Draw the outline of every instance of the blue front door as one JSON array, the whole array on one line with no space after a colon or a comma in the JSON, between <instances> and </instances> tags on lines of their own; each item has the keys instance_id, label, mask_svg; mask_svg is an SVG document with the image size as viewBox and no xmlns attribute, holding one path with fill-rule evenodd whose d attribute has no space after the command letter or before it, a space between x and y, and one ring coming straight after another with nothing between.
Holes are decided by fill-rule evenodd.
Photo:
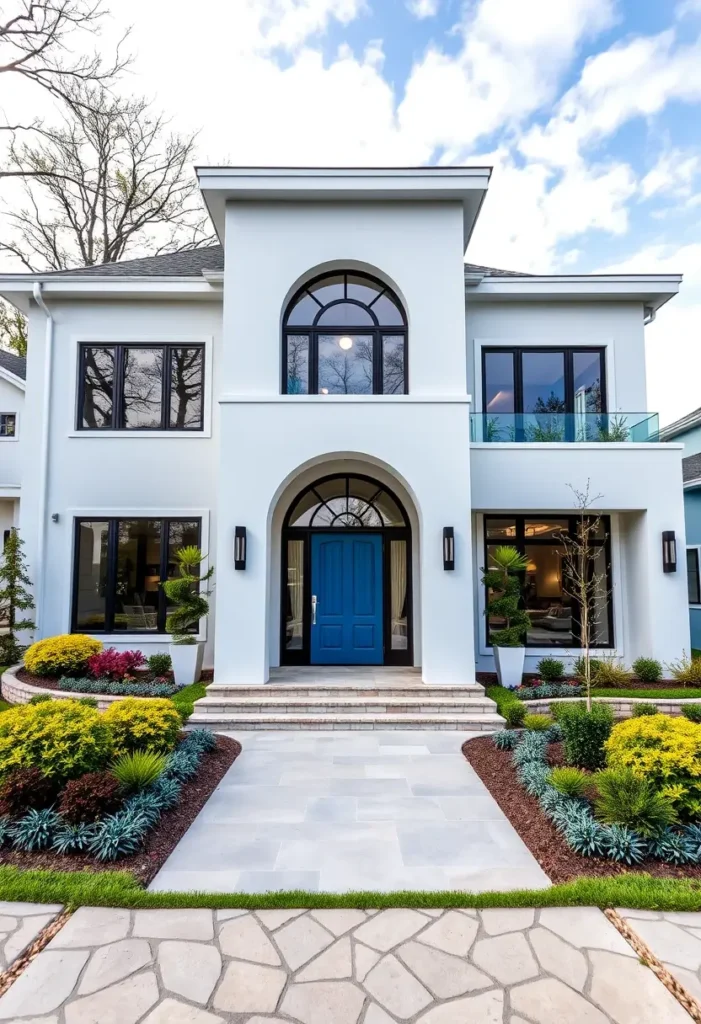
<instances>
[{"instance_id":1,"label":"blue front door","mask_svg":"<svg viewBox=\"0 0 701 1024\"><path fill-rule=\"evenodd\" d=\"M313 619L311 629L311 664L383 664L383 634L382 539L380 535L337 531L332 533L314 533L311 538Z\"/></svg>"}]
</instances>

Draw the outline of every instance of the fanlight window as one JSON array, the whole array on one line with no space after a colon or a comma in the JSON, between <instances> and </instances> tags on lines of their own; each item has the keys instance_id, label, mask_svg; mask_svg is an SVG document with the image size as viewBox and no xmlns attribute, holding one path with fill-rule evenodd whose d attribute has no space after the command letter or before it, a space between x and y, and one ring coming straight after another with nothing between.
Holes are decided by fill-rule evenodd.
<instances>
[{"instance_id":1,"label":"fanlight window","mask_svg":"<svg viewBox=\"0 0 701 1024\"><path fill-rule=\"evenodd\" d=\"M338 476L313 484L302 493L288 514L287 525L291 527L332 528L369 528L402 527L407 525L404 513L396 501L384 488L374 481L348 476Z\"/></svg>"},{"instance_id":2,"label":"fanlight window","mask_svg":"<svg viewBox=\"0 0 701 1024\"><path fill-rule=\"evenodd\" d=\"M392 290L371 276L357 273L335 273L311 281L292 298L285 315L283 334L283 392L290 394L401 394L406 392L406 354L407 332L406 316L399 300Z\"/></svg>"}]
</instances>

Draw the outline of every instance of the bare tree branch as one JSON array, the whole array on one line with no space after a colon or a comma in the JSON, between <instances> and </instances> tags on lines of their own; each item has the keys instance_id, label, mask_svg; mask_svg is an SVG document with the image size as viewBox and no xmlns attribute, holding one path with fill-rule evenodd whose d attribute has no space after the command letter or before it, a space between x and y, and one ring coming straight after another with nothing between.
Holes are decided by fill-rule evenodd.
<instances>
[{"instance_id":1,"label":"bare tree branch","mask_svg":"<svg viewBox=\"0 0 701 1024\"><path fill-rule=\"evenodd\" d=\"M164 251L188 250L214 241L201 202L195 178L190 171L196 137L170 133L165 117L153 113L145 99L116 97L99 85L74 84L68 88L63 123L30 143L12 143L9 154L9 171L24 178L25 206L7 212L11 238L0 242L0 250L11 254L31 270L64 270L77 265L89 266L117 261L135 253L148 256Z\"/></svg>"}]
</instances>

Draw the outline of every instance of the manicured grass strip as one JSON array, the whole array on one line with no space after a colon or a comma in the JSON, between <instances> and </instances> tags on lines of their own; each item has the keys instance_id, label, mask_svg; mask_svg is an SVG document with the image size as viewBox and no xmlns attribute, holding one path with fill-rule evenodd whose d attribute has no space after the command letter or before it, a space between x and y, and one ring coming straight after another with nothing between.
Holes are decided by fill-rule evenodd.
<instances>
[{"instance_id":1,"label":"manicured grass strip","mask_svg":"<svg viewBox=\"0 0 701 1024\"><path fill-rule=\"evenodd\" d=\"M150 893L141 888L129 873L116 871L100 873L21 870L14 867L1 867L0 872L0 899L9 901L60 902L72 908L84 905L135 908L185 908L190 907L251 909L424 907L429 908L462 907L466 908L574 906L622 907L669 911L701 911L701 883L691 879L665 879L634 873L607 878L582 878L544 890L526 890L484 893L412 891L384 893L368 892L351 892L344 894L315 893L298 890L286 892L258 894L228 893Z\"/></svg>"},{"instance_id":2,"label":"manicured grass strip","mask_svg":"<svg viewBox=\"0 0 701 1024\"><path fill-rule=\"evenodd\" d=\"M683 687L664 689L646 689L610 688L592 689L592 695L599 697L623 698L634 697L643 698L651 700L680 699L701 699L701 688Z\"/></svg>"},{"instance_id":3,"label":"manicured grass strip","mask_svg":"<svg viewBox=\"0 0 701 1024\"><path fill-rule=\"evenodd\" d=\"M201 683L195 683L178 691L171 699L175 705L184 723L192 715L195 701L206 696L206 687Z\"/></svg>"},{"instance_id":4,"label":"manicured grass strip","mask_svg":"<svg viewBox=\"0 0 701 1024\"><path fill-rule=\"evenodd\" d=\"M486 697L496 702L498 713L502 714L502 709L511 703L520 702L513 692L503 687L495 685L485 687L485 693Z\"/></svg>"}]
</instances>

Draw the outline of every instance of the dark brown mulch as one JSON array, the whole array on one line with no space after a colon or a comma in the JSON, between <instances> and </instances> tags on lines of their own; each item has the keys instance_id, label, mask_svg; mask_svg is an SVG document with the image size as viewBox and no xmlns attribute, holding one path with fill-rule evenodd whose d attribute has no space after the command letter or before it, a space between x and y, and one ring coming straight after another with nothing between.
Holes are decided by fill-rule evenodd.
<instances>
[{"instance_id":1,"label":"dark brown mulch","mask_svg":"<svg viewBox=\"0 0 701 1024\"><path fill-rule=\"evenodd\" d=\"M196 775L183 785L181 800L177 806L164 813L156 827L147 835L144 847L138 854L112 862L102 862L87 854L62 855L51 851L32 853L8 850L0 851L0 863L30 869L70 871L85 870L90 871L129 870L141 884L148 885L190 826L224 775L241 751L240 743L230 738L218 735L216 748L202 757Z\"/></svg>"},{"instance_id":2,"label":"dark brown mulch","mask_svg":"<svg viewBox=\"0 0 701 1024\"><path fill-rule=\"evenodd\" d=\"M671 688L676 689L683 689L684 685L678 681L673 679L662 679L655 683L647 683L636 679L632 679L626 682L624 689L653 689L666 690ZM482 672L476 672L476 681L482 685L487 686L498 685L498 679L496 673ZM539 680L539 677L526 673L523 678L525 683L534 683ZM616 695L616 687L609 687L612 696Z\"/></svg>"},{"instance_id":3,"label":"dark brown mulch","mask_svg":"<svg viewBox=\"0 0 701 1024\"><path fill-rule=\"evenodd\" d=\"M537 799L528 794L518 780L510 752L497 750L490 737L481 737L464 742L462 749L465 756L531 852L553 883L561 883L583 876L611 876L629 872L650 874L659 877L701 879L701 866L676 867L653 860L647 860L635 867L620 865L608 860L592 857L583 857L573 852L541 809ZM564 762L562 744L552 744L549 749L549 761L554 766Z\"/></svg>"},{"instance_id":4,"label":"dark brown mulch","mask_svg":"<svg viewBox=\"0 0 701 1024\"><path fill-rule=\"evenodd\" d=\"M37 687L45 689L59 689L59 677L41 676L37 676L29 672L26 668L21 667L16 674L17 679ZM200 681L204 685L208 685L213 679L213 670L203 670ZM172 673L167 673L164 678L168 679L172 679ZM137 679L139 675L144 675L144 673L137 673Z\"/></svg>"}]
</instances>

